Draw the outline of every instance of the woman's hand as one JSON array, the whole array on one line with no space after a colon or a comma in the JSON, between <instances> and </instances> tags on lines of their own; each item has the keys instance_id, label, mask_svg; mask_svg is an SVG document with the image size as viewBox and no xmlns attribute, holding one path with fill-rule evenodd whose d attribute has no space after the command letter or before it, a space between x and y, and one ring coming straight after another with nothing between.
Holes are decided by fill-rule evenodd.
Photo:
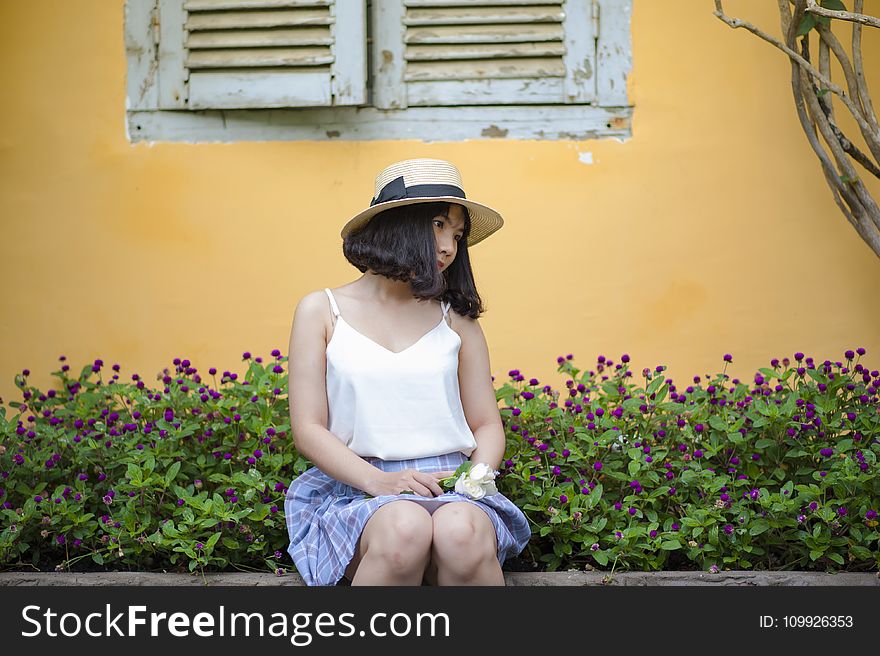
<instances>
[{"instance_id":1,"label":"woman's hand","mask_svg":"<svg viewBox=\"0 0 880 656\"><path fill-rule=\"evenodd\" d=\"M410 492L421 496L432 497L441 495L445 492L437 482L452 475L454 471L425 472L412 469L406 469L398 472L391 472L379 471L374 479L369 483L364 491L371 496L394 495Z\"/></svg>"}]
</instances>

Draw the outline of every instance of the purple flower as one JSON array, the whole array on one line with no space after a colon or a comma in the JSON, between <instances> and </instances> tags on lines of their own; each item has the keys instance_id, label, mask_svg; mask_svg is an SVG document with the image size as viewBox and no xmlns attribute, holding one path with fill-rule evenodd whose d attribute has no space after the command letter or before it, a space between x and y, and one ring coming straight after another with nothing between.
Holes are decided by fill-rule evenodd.
<instances>
[{"instance_id":1,"label":"purple flower","mask_svg":"<svg viewBox=\"0 0 880 656\"><path fill-rule=\"evenodd\" d=\"M185 505L185 500L183 499L178 499L177 502L178 507Z\"/></svg>"},{"instance_id":2,"label":"purple flower","mask_svg":"<svg viewBox=\"0 0 880 656\"><path fill-rule=\"evenodd\" d=\"M57 535L56 540L57 544L61 545L65 545L66 539L64 535Z\"/></svg>"},{"instance_id":3,"label":"purple flower","mask_svg":"<svg viewBox=\"0 0 880 656\"><path fill-rule=\"evenodd\" d=\"M622 503L618 501L619 502L615 502L614 506L615 510L621 510L622 508Z\"/></svg>"},{"instance_id":4,"label":"purple flower","mask_svg":"<svg viewBox=\"0 0 880 656\"><path fill-rule=\"evenodd\" d=\"M811 502L808 507L809 507L810 510L813 511L817 510L818 506L817 502L813 501L815 502Z\"/></svg>"},{"instance_id":5,"label":"purple flower","mask_svg":"<svg viewBox=\"0 0 880 656\"><path fill-rule=\"evenodd\" d=\"M567 503L568 501L568 499L567 495L563 494L562 493L559 497L559 502L563 504Z\"/></svg>"},{"instance_id":6,"label":"purple flower","mask_svg":"<svg viewBox=\"0 0 880 656\"><path fill-rule=\"evenodd\" d=\"M840 507L839 507L837 511L840 516L846 516L848 512L846 507L842 506Z\"/></svg>"},{"instance_id":7,"label":"purple flower","mask_svg":"<svg viewBox=\"0 0 880 656\"><path fill-rule=\"evenodd\" d=\"M629 507L628 509L628 513L632 516L636 514L637 510L633 507Z\"/></svg>"},{"instance_id":8,"label":"purple flower","mask_svg":"<svg viewBox=\"0 0 880 656\"><path fill-rule=\"evenodd\" d=\"M806 520L806 516L803 514L799 514L797 517L797 519L798 523L802 523Z\"/></svg>"},{"instance_id":9,"label":"purple flower","mask_svg":"<svg viewBox=\"0 0 880 656\"><path fill-rule=\"evenodd\" d=\"M592 552L598 551L600 547L598 543L593 543L590 548Z\"/></svg>"},{"instance_id":10,"label":"purple flower","mask_svg":"<svg viewBox=\"0 0 880 656\"><path fill-rule=\"evenodd\" d=\"M195 545L195 550L201 550L204 548L204 544L200 542L197 542Z\"/></svg>"},{"instance_id":11,"label":"purple flower","mask_svg":"<svg viewBox=\"0 0 880 656\"><path fill-rule=\"evenodd\" d=\"M865 515L865 519L868 520L872 520L876 519L878 515L877 511L873 510L874 509L870 509L866 511Z\"/></svg>"},{"instance_id":12,"label":"purple flower","mask_svg":"<svg viewBox=\"0 0 880 656\"><path fill-rule=\"evenodd\" d=\"M595 462L593 466L594 470L598 472L599 471L602 469L603 465L601 462L597 461L598 462Z\"/></svg>"},{"instance_id":13,"label":"purple flower","mask_svg":"<svg viewBox=\"0 0 880 656\"><path fill-rule=\"evenodd\" d=\"M715 564L714 564L710 566L709 571L709 572L714 574L717 573L718 573L719 569L717 565Z\"/></svg>"},{"instance_id":14,"label":"purple flower","mask_svg":"<svg viewBox=\"0 0 880 656\"><path fill-rule=\"evenodd\" d=\"M696 449L693 454L693 457L696 458L701 458L703 455L703 451L699 449Z\"/></svg>"},{"instance_id":15,"label":"purple flower","mask_svg":"<svg viewBox=\"0 0 880 656\"><path fill-rule=\"evenodd\" d=\"M112 497L108 494L107 494L102 497L103 502L108 505L112 504Z\"/></svg>"},{"instance_id":16,"label":"purple flower","mask_svg":"<svg viewBox=\"0 0 880 656\"><path fill-rule=\"evenodd\" d=\"M729 501L730 496L726 493L722 493L719 498L723 501Z\"/></svg>"},{"instance_id":17,"label":"purple flower","mask_svg":"<svg viewBox=\"0 0 880 656\"><path fill-rule=\"evenodd\" d=\"M658 532L656 530L652 530L650 531L649 532L649 537L654 538L657 536Z\"/></svg>"},{"instance_id":18,"label":"purple flower","mask_svg":"<svg viewBox=\"0 0 880 656\"><path fill-rule=\"evenodd\" d=\"M670 495L675 495L677 491L675 487L670 487L668 493Z\"/></svg>"},{"instance_id":19,"label":"purple flower","mask_svg":"<svg viewBox=\"0 0 880 656\"><path fill-rule=\"evenodd\" d=\"M820 450L820 454L824 457L828 457L832 456L834 452L832 448L824 448Z\"/></svg>"}]
</instances>

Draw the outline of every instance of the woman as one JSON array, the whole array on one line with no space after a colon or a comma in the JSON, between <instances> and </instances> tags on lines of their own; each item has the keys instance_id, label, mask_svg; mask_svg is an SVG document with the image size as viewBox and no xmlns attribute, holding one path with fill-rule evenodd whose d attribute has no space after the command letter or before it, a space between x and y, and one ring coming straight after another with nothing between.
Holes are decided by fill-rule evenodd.
<instances>
[{"instance_id":1,"label":"woman","mask_svg":"<svg viewBox=\"0 0 880 656\"><path fill-rule=\"evenodd\" d=\"M394 163L379 174L371 207L351 219L342 230L344 256L364 274L346 286L309 293L297 304L290 339L290 401L291 425L297 450L315 465L291 483L285 503L291 557L308 585L333 585L345 578L354 585L505 585L501 565L524 548L531 533L525 515L500 493L479 498L444 490L440 484L466 459L498 469L506 445L490 372L487 346L477 319L483 309L470 266L467 249L499 229L504 222L495 210L466 199L457 167L443 160L419 159Z\"/></svg>"}]
</instances>

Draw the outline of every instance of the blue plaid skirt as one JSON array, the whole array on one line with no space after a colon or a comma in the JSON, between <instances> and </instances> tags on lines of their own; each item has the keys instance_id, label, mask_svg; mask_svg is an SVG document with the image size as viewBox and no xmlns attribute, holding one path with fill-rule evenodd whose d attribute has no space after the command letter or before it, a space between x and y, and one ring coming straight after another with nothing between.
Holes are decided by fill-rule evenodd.
<instances>
[{"instance_id":1,"label":"blue plaid skirt","mask_svg":"<svg viewBox=\"0 0 880 656\"><path fill-rule=\"evenodd\" d=\"M500 493L474 500L453 492L447 492L437 497L426 497L414 494L386 495L368 498L364 492L331 478L316 467L312 467L294 480L289 487L285 501L285 514L290 540L288 551L306 585L334 585L341 579L354 554L358 539L373 513L384 504L399 500L408 500L426 506L430 512L447 502L464 502L476 505L486 512L495 529L499 564L520 553L528 543L531 534L527 518L512 502ZM414 469L422 471L454 471L466 458L460 451L448 454L411 460L389 461L369 457L364 459L383 471Z\"/></svg>"}]
</instances>

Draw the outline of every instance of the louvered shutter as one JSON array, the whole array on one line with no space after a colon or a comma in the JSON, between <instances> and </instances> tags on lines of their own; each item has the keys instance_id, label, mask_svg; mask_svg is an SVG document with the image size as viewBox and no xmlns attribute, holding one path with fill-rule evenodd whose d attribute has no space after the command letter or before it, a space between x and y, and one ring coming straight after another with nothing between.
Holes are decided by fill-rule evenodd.
<instances>
[{"instance_id":1,"label":"louvered shutter","mask_svg":"<svg viewBox=\"0 0 880 656\"><path fill-rule=\"evenodd\" d=\"M159 105L161 109L221 109L359 105L366 103L366 18L363 0L159 0Z\"/></svg>"},{"instance_id":2,"label":"louvered shutter","mask_svg":"<svg viewBox=\"0 0 880 656\"><path fill-rule=\"evenodd\" d=\"M457 0L375 0L374 5L373 84L373 105L385 109L418 106L590 103L596 95L596 40L593 2L589 0L503 0L480 2Z\"/></svg>"}]
</instances>

